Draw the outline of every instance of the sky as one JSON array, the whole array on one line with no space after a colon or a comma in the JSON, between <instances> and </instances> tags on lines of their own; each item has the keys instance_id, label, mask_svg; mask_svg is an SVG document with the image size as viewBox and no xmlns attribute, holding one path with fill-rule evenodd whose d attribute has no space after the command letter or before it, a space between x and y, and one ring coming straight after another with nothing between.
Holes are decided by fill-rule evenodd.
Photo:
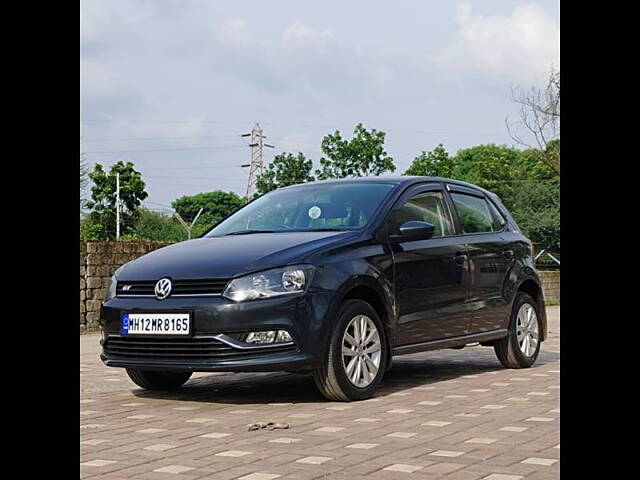
<instances>
[{"instance_id":1,"label":"sky","mask_svg":"<svg viewBox=\"0 0 640 480\"><path fill-rule=\"evenodd\" d=\"M559 66L559 0L521 1L510 0L348 1L325 0L321 2L225 0L80 0L81 148L90 166L97 162L107 167L119 160L133 162L147 184L147 208L168 211L172 199L217 189L244 194L247 182L250 151L247 138L239 136L259 123L273 148L264 150L266 164L278 153L301 151L318 165L322 137L337 130L349 139L356 123L386 132L385 150L394 158L398 175L404 172L419 153L442 143L449 153L482 143L513 144L505 126L506 115L517 116L517 108L511 100L512 88L543 87L551 68Z\"/></svg>"}]
</instances>

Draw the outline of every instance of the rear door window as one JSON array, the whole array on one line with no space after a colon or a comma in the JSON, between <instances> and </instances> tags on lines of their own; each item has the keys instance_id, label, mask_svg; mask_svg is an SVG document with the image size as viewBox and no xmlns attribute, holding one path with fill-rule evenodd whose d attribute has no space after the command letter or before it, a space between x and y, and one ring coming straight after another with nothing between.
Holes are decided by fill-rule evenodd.
<instances>
[{"instance_id":1,"label":"rear door window","mask_svg":"<svg viewBox=\"0 0 640 480\"><path fill-rule=\"evenodd\" d=\"M470 195L455 192L451 192L451 197L454 203L464 234L492 232L496 230L491 212L490 207L486 199Z\"/></svg>"}]
</instances>

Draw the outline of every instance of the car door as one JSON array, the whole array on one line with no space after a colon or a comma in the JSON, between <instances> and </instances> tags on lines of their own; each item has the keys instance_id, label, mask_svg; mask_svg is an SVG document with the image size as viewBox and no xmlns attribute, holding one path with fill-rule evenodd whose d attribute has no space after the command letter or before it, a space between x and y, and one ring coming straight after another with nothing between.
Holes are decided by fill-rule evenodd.
<instances>
[{"instance_id":1,"label":"car door","mask_svg":"<svg viewBox=\"0 0 640 480\"><path fill-rule=\"evenodd\" d=\"M468 319L466 304L468 281L466 250L461 236L457 232L450 206L446 200L443 184L435 183L411 188L401 197L388 217L388 232L395 233L401 224L413 220L422 221L433 224L435 228L434 236L428 240L408 241L390 241L394 267L394 286L397 305L397 345L406 345L457 336L467 333Z\"/></svg>"},{"instance_id":2,"label":"car door","mask_svg":"<svg viewBox=\"0 0 640 480\"><path fill-rule=\"evenodd\" d=\"M469 329L472 334L501 328L504 324L505 315L508 315L508 305L503 289L509 271L514 261L514 252L509 243L508 235L504 230L507 222L496 217L495 207L482 191L451 184L447 184L447 188L451 197L458 221L463 231L469 264L469 295L468 302L470 321Z\"/></svg>"}]
</instances>

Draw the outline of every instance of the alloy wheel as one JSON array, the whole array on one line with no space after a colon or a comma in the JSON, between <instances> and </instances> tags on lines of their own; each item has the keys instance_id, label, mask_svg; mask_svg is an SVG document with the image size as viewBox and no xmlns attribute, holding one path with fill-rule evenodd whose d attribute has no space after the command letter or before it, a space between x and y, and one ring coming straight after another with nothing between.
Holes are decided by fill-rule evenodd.
<instances>
[{"instance_id":1,"label":"alloy wheel","mask_svg":"<svg viewBox=\"0 0 640 480\"><path fill-rule=\"evenodd\" d=\"M350 382L357 387L364 388L368 386L374 379L379 371L381 359L381 351L382 347L380 335L374 321L366 315L357 315L348 324L343 336L342 347L342 360L346 375Z\"/></svg>"},{"instance_id":2,"label":"alloy wheel","mask_svg":"<svg viewBox=\"0 0 640 480\"><path fill-rule=\"evenodd\" d=\"M525 303L520 308L517 315L516 331L516 335L519 347L521 351L525 356L530 357L535 353L539 341L538 322L536 312L532 305Z\"/></svg>"}]
</instances>

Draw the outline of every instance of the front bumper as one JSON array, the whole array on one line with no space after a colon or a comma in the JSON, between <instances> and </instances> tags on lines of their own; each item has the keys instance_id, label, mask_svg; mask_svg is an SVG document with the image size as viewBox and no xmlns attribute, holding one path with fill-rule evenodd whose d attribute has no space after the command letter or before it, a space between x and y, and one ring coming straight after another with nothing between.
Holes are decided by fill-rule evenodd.
<instances>
[{"instance_id":1,"label":"front bumper","mask_svg":"<svg viewBox=\"0 0 640 480\"><path fill-rule=\"evenodd\" d=\"M203 362L159 359L140 359L132 358L120 359L116 357L111 357L101 354L101 358L106 365L112 367L140 368L158 370L174 370L200 372L262 372L285 371L298 371L302 372L311 370L314 364L312 356L301 352L286 354L274 354L265 352L253 358L247 358L240 360L223 360Z\"/></svg>"},{"instance_id":2,"label":"front bumper","mask_svg":"<svg viewBox=\"0 0 640 480\"><path fill-rule=\"evenodd\" d=\"M299 296L274 298L237 303L221 297L175 297L160 301L150 297L138 298L113 298L102 305L101 316L103 334L101 359L108 366L156 369L161 370L216 371L307 371L317 367L325 346L325 320L330 298L330 292L316 292ZM137 336L120 334L121 314L126 313L160 313L190 312L192 321L189 338L172 339L160 336ZM293 338L293 344L282 346L268 344L264 347L245 349L220 340L239 333L261 330L273 330L286 329Z\"/></svg>"}]
</instances>

